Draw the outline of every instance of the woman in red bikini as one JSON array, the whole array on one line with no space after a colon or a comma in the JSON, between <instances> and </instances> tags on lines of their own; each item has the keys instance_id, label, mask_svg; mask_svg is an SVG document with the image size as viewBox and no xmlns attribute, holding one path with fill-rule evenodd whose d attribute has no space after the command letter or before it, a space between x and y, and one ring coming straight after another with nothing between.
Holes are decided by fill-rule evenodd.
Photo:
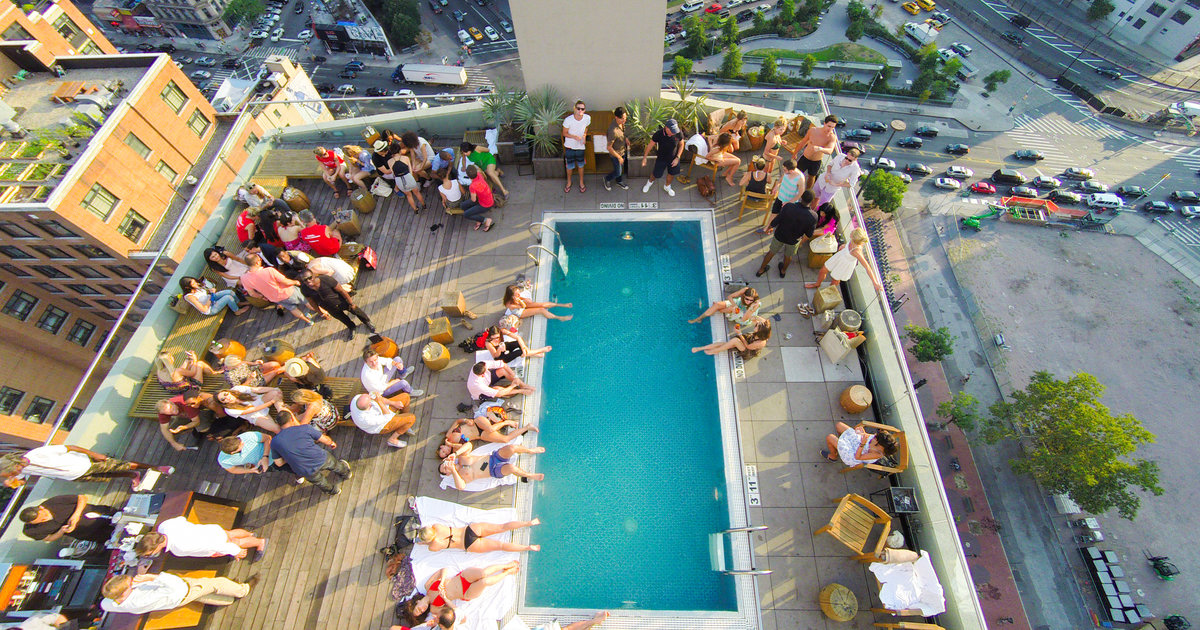
<instances>
[{"instance_id":1,"label":"woman in red bikini","mask_svg":"<svg viewBox=\"0 0 1200 630\"><path fill-rule=\"evenodd\" d=\"M472 567L452 576L449 570L444 568L434 574L426 584L427 592L423 595L417 595L401 604L401 621L405 626L412 627L421 623L431 614L435 615L452 601L469 601L480 596L487 587L498 583L509 575L516 574L519 570L519 561L514 561L509 563L482 568Z\"/></svg>"}]
</instances>

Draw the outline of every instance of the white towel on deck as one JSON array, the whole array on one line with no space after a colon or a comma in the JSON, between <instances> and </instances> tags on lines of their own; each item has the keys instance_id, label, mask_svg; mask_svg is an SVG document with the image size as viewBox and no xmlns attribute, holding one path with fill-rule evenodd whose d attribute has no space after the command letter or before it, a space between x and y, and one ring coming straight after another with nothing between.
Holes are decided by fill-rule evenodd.
<instances>
[{"instance_id":1,"label":"white towel on deck","mask_svg":"<svg viewBox=\"0 0 1200 630\"><path fill-rule=\"evenodd\" d=\"M489 477L475 480L466 484L465 491L470 492L477 492L487 490L501 486L515 484L518 478L514 475L507 475L500 479ZM498 443L490 443L472 451L471 455L488 455L507 445ZM453 476L442 475L440 485L444 489L452 489L456 488ZM517 444L516 439L509 444Z\"/></svg>"},{"instance_id":2,"label":"white towel on deck","mask_svg":"<svg viewBox=\"0 0 1200 630\"><path fill-rule=\"evenodd\" d=\"M881 584L879 598L886 608L893 610L920 609L922 615L928 617L943 613L946 609L943 590L932 565L927 551L922 550L920 558L914 562L895 564L871 563L869 567Z\"/></svg>"}]
</instances>

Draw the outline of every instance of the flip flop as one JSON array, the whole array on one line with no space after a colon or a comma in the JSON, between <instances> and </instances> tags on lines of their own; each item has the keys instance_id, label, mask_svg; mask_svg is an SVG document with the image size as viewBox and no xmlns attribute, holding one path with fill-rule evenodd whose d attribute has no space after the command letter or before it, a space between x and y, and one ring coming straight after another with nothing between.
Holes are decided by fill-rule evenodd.
<instances>
[{"instance_id":1,"label":"flip flop","mask_svg":"<svg viewBox=\"0 0 1200 630\"><path fill-rule=\"evenodd\" d=\"M766 273L768 271L769 267L764 266L757 270L755 274L756 277L760 277Z\"/></svg>"},{"instance_id":2,"label":"flip flop","mask_svg":"<svg viewBox=\"0 0 1200 630\"><path fill-rule=\"evenodd\" d=\"M483 229L484 232L488 232L494 226L494 222L490 219L488 219L486 223L486 225Z\"/></svg>"},{"instance_id":3,"label":"flip flop","mask_svg":"<svg viewBox=\"0 0 1200 630\"><path fill-rule=\"evenodd\" d=\"M572 185L568 184L569 185L566 185L564 189L564 193L568 193L571 192L572 188Z\"/></svg>"},{"instance_id":4,"label":"flip flop","mask_svg":"<svg viewBox=\"0 0 1200 630\"><path fill-rule=\"evenodd\" d=\"M579 191L582 195L582 193L586 193L587 189L587 187L581 183Z\"/></svg>"},{"instance_id":5,"label":"flip flop","mask_svg":"<svg viewBox=\"0 0 1200 630\"><path fill-rule=\"evenodd\" d=\"M821 454L825 460L831 463L835 463L838 461L830 458L830 451L827 449L821 449Z\"/></svg>"}]
</instances>

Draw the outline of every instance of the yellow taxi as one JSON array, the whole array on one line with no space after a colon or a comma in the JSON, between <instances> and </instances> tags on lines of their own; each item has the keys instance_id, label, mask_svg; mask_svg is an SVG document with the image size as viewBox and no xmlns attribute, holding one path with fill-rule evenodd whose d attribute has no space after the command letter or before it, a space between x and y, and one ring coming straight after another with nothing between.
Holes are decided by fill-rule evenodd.
<instances>
[{"instance_id":1,"label":"yellow taxi","mask_svg":"<svg viewBox=\"0 0 1200 630\"><path fill-rule=\"evenodd\" d=\"M914 2L906 2L900 6L901 8L913 15L919 14L921 11L920 7Z\"/></svg>"},{"instance_id":2,"label":"yellow taxi","mask_svg":"<svg viewBox=\"0 0 1200 630\"><path fill-rule=\"evenodd\" d=\"M936 3L932 0L916 0L916 2L919 6L927 11L932 11L936 9Z\"/></svg>"},{"instance_id":3,"label":"yellow taxi","mask_svg":"<svg viewBox=\"0 0 1200 630\"><path fill-rule=\"evenodd\" d=\"M482 40L483 36L481 32L475 27L468 28L468 32L473 39L477 41Z\"/></svg>"}]
</instances>

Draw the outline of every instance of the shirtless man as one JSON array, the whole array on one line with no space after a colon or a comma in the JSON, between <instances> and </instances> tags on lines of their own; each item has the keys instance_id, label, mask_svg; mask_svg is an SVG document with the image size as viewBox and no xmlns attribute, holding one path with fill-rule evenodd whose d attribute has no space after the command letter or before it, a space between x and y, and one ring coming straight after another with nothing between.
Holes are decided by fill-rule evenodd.
<instances>
[{"instance_id":1,"label":"shirtless man","mask_svg":"<svg viewBox=\"0 0 1200 630\"><path fill-rule=\"evenodd\" d=\"M820 172L822 162L825 157L833 154L837 147L838 139L835 131L838 121L836 115L831 115L826 116L821 126L814 126L809 129L805 137L798 147L798 151L793 157L799 156L796 160L797 166L806 176L806 189L811 189L817 176Z\"/></svg>"},{"instance_id":2,"label":"shirtless man","mask_svg":"<svg viewBox=\"0 0 1200 630\"><path fill-rule=\"evenodd\" d=\"M439 467L439 472L444 475L452 476L458 489L465 490L467 484L478 479L494 478L499 479L509 475L514 475L523 479L544 480L544 473L529 473L510 461L515 455L524 453L535 454L546 452L544 447L527 448L519 445L508 445L501 448L487 456L470 454L472 449L470 443L466 443L443 460Z\"/></svg>"}]
</instances>

